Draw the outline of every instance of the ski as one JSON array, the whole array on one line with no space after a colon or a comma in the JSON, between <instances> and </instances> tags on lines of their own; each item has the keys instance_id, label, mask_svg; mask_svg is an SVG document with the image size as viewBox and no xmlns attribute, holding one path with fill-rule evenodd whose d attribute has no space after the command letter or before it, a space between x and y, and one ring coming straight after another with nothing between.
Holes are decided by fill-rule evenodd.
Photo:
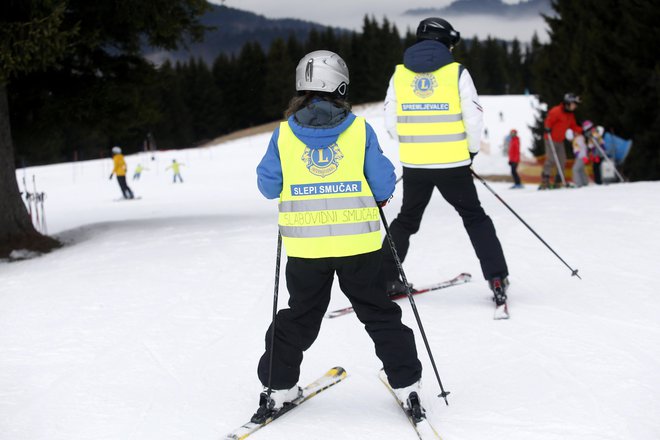
<instances>
[{"instance_id":1,"label":"ski","mask_svg":"<svg viewBox=\"0 0 660 440\"><path fill-rule=\"evenodd\" d=\"M226 435L222 440L238 440L246 438L258 430L284 415L308 400L346 378L348 373L341 367L334 367L320 377L303 388L301 396L285 406L279 411L262 423L255 423L250 421L242 425L242 426Z\"/></svg>"},{"instance_id":2,"label":"ski","mask_svg":"<svg viewBox=\"0 0 660 440\"><path fill-rule=\"evenodd\" d=\"M429 285L417 289L413 289L412 294L416 295L432 291L438 290L457 285L469 282L471 279L471 274L467 273L462 273L452 279ZM351 313L354 311L353 307L347 307L328 312L325 317L331 319ZM406 293L399 293L398 294L390 295L390 299L395 300L408 297Z\"/></svg>"},{"instance_id":3,"label":"ski","mask_svg":"<svg viewBox=\"0 0 660 440\"><path fill-rule=\"evenodd\" d=\"M438 439L443 440L425 416L423 417L421 421L415 422L409 410L406 410L403 402L401 402L390 385L384 370L381 369L379 375L380 379L390 392L406 416L413 427L419 439L423 440Z\"/></svg>"},{"instance_id":4,"label":"ski","mask_svg":"<svg viewBox=\"0 0 660 440\"><path fill-rule=\"evenodd\" d=\"M497 306L496 307L494 315L494 319L497 320L509 319L510 317L507 304L505 302L504 304Z\"/></svg>"}]
</instances>

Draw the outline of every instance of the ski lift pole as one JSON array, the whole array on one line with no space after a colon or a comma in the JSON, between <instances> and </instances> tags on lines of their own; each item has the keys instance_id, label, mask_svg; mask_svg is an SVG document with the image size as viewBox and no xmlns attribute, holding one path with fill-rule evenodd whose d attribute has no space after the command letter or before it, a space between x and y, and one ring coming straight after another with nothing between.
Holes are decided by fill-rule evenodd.
<instances>
[{"instance_id":1,"label":"ski lift pole","mask_svg":"<svg viewBox=\"0 0 660 440\"><path fill-rule=\"evenodd\" d=\"M553 248L548 245L546 241L541 238L539 234L520 217L495 191L487 184L485 180L481 177L472 169L470 169L472 175L480 181L490 192L512 212L544 245L566 266L571 270L571 276L577 276L577 278L581 279L578 273L578 269L574 269L563 259L559 255Z\"/></svg>"}]
</instances>

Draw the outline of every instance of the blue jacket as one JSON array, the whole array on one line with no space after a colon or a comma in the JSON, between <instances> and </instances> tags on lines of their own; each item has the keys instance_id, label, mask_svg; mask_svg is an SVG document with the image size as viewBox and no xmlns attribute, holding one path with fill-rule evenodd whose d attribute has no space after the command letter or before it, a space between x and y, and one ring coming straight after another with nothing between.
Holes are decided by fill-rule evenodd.
<instances>
[{"instance_id":1,"label":"blue jacket","mask_svg":"<svg viewBox=\"0 0 660 440\"><path fill-rule=\"evenodd\" d=\"M353 122L356 116L352 113L339 109L326 101L319 101L299 111L288 119L288 123L296 137L312 149L325 147L335 142L341 133L347 129ZM373 128L367 122L366 127L366 145L364 169L364 174L374 196L377 201L387 200L394 192L396 179L393 165L383 153ZM268 199L278 198L282 191L283 178L277 142L279 135L279 126L273 133L266 152L257 168L257 182L260 192Z\"/></svg>"}]
</instances>

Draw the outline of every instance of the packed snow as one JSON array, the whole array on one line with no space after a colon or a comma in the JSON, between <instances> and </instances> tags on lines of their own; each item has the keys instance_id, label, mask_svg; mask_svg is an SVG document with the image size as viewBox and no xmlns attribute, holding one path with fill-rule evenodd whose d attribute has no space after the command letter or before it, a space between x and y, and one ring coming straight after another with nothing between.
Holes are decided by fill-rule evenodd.
<instances>
[{"instance_id":1,"label":"packed snow","mask_svg":"<svg viewBox=\"0 0 660 440\"><path fill-rule=\"evenodd\" d=\"M121 201L117 181L109 181L110 159L29 168L16 171L22 190L24 177L47 195L44 205L48 230L67 245L42 257L0 263L0 440L215 440L247 421L256 408L261 387L255 374L272 311L277 232L277 202L265 200L256 188L255 170L271 135L266 133L203 148L127 156L130 186L141 200ZM652 440L660 438L660 301L657 285L660 203L658 182L627 183L540 192L531 184L520 190L509 190L510 183L489 183L582 277L580 281L482 185L475 181L483 206L494 222L510 268L510 321L493 321L494 305L459 215L438 195L433 197L404 265L408 279L418 285L441 281L467 271L474 276L470 283L414 297L451 405L436 397L440 391L409 304L401 300L405 323L416 331L419 355L424 365L423 398L430 419L445 440L556 440L621 439ZM318 341L305 354L300 382L307 383L337 364L348 370L349 378L254 435L253 439L414 439L414 431L377 376L381 366L363 326L354 315L324 321ZM519 131L523 150L530 146L535 103L531 96L483 97L491 152L478 155L474 169L483 175L508 174L507 158L501 154L501 140L512 127ZM373 125L385 151L400 171L395 142L385 133L380 103L355 109ZM166 168L173 158L182 163L183 184L175 183ZM385 215L394 220L401 203L400 185ZM330 310L349 304L335 284ZM147 167L139 181L130 180L138 162ZM284 308L288 297L282 276L279 306Z\"/></svg>"}]
</instances>

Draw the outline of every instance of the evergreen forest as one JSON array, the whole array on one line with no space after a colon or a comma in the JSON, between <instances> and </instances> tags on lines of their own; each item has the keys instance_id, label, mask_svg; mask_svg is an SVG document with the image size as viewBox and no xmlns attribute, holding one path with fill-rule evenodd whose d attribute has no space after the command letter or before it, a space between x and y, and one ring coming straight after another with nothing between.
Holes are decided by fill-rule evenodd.
<instances>
[{"instance_id":1,"label":"evergreen forest","mask_svg":"<svg viewBox=\"0 0 660 440\"><path fill-rule=\"evenodd\" d=\"M342 32L328 28L324 31L311 30L304 41L292 34L288 39L277 38L266 48L256 42L247 42L238 53L219 55L210 66L200 59L155 66L140 56L103 62L117 64L112 76L99 77L92 74L79 74L67 68L66 61L12 78L7 86L16 166L105 157L113 145L120 145L129 153L141 150L148 133L160 149L193 147L233 131L278 120L294 93L295 65L305 53L319 49L335 51L346 60L351 72L350 99L353 104L382 101L395 65L401 62L403 51L416 41L413 34L402 35L391 22L366 16L361 32ZM550 105L560 102L564 93L570 91L582 95L583 102L578 111L578 121L588 118L623 137L634 139L634 146L626 163L626 173L632 180L660 178L660 69L656 47L660 40L660 7L651 0L584 0L579 2L556 0L552 4L557 16L546 18L550 32L550 42L542 44L536 36L529 42L469 38L469 30L461 30L465 39L454 50L455 59L468 68L481 95L531 93ZM540 143L541 119L536 129Z\"/></svg>"}]
</instances>

